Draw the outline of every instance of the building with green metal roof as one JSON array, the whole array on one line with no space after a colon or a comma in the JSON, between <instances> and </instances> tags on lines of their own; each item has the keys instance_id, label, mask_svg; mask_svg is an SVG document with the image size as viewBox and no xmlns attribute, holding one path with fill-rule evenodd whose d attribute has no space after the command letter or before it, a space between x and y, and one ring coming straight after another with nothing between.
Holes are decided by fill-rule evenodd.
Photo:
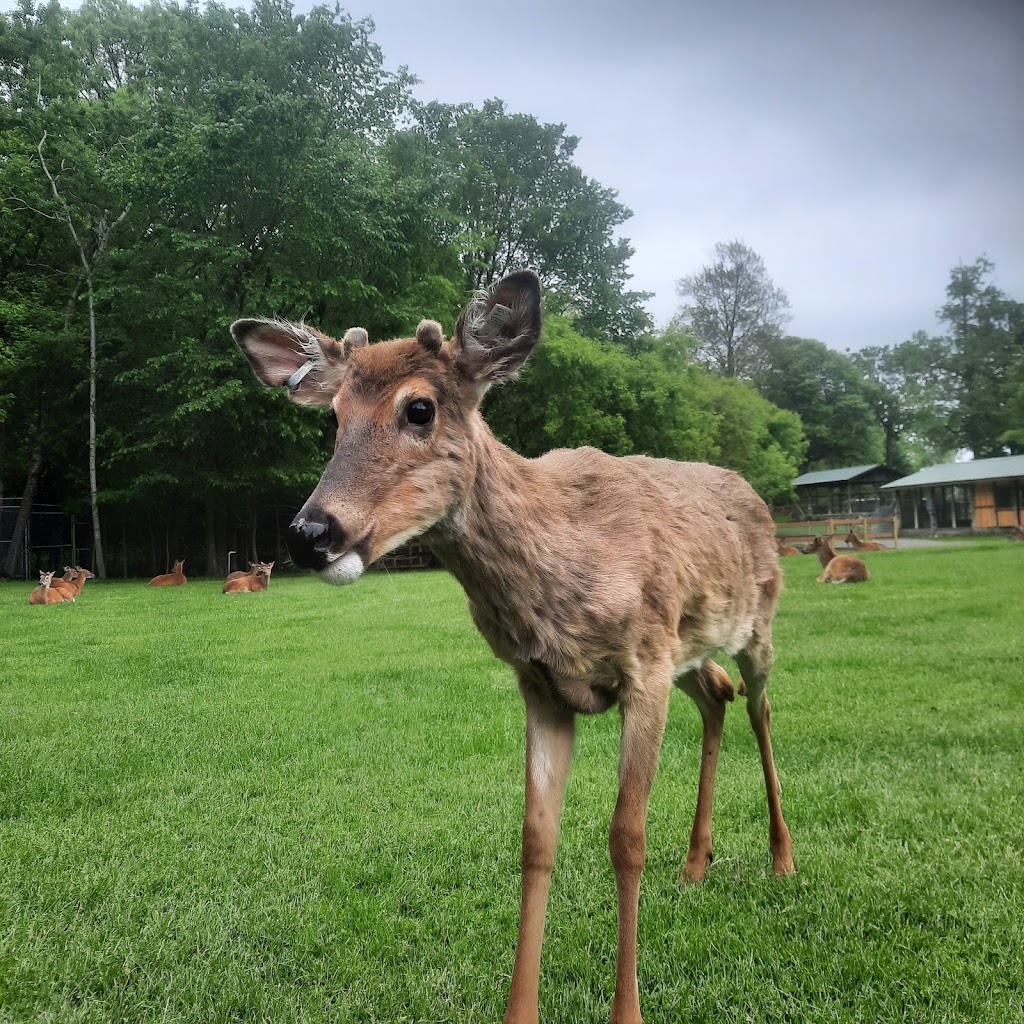
<instances>
[{"instance_id":1,"label":"building with green metal roof","mask_svg":"<svg viewBox=\"0 0 1024 1024\"><path fill-rule=\"evenodd\" d=\"M899 477L898 473L881 464L867 464L857 466L808 472L796 478L794 485L800 505L806 516L844 516L884 514L884 507L892 502L892 497L881 493L881 486Z\"/></svg>"},{"instance_id":2,"label":"building with green metal roof","mask_svg":"<svg viewBox=\"0 0 1024 1024\"><path fill-rule=\"evenodd\" d=\"M931 466L882 485L881 490L894 496L899 506L903 529L967 529L983 531L1024 526L1024 454Z\"/></svg>"}]
</instances>

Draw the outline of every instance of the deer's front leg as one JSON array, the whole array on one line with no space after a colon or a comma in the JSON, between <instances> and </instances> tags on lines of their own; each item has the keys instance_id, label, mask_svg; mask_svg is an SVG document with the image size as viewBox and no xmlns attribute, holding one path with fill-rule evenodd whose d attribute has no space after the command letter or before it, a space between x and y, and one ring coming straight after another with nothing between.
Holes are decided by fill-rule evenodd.
<instances>
[{"instance_id":1,"label":"deer's front leg","mask_svg":"<svg viewBox=\"0 0 1024 1024\"><path fill-rule=\"evenodd\" d=\"M574 744L574 714L552 704L546 694L536 688L525 675L520 675L520 688L526 702L526 794L522 841L522 886L520 926L509 1000L504 1018L505 1024L535 1024L538 1020L538 994L541 950L551 876L557 843L560 814Z\"/></svg>"},{"instance_id":2,"label":"deer's front leg","mask_svg":"<svg viewBox=\"0 0 1024 1024\"><path fill-rule=\"evenodd\" d=\"M646 857L646 821L649 795L656 771L667 713L670 684L667 674L664 686L627 694L622 701L622 733L619 770L620 786L609 838L611 859L615 870L618 896L618 946L615 991L610 1019L612 1024L641 1024L641 1018L636 967L637 931L640 880Z\"/></svg>"}]
</instances>

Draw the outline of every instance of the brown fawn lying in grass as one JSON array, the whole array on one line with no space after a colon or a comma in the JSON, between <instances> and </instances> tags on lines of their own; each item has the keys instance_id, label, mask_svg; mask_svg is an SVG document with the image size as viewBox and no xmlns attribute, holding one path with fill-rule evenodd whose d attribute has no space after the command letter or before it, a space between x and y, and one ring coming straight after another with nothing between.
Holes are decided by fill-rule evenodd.
<instances>
[{"instance_id":1,"label":"brown fawn lying in grass","mask_svg":"<svg viewBox=\"0 0 1024 1024\"><path fill-rule=\"evenodd\" d=\"M836 555L826 538L818 535L804 549L804 553L816 553L823 567L823 573L817 578L817 582L840 583L867 581L870 577L866 566L863 561L854 556Z\"/></svg>"},{"instance_id":2,"label":"brown fawn lying in grass","mask_svg":"<svg viewBox=\"0 0 1024 1024\"><path fill-rule=\"evenodd\" d=\"M526 709L526 784L520 927L505 1022L537 1022L540 954L561 807L573 749L576 716L618 707L622 724L618 796L608 839L618 890L618 953L611 1021L632 1024L641 1020L636 968L636 937L640 879L646 856L646 816L673 684L695 700L704 725L696 812L683 874L701 881L711 860L712 798L726 704L734 699L734 684L710 656L721 649L736 657L745 683L748 714L760 752L767 792L774 872L794 871L789 832L783 818L769 732L770 708L765 689L773 659L772 620L782 584L772 520L766 505L741 477L722 468L643 457L615 458L595 449L559 450L529 461L496 440L478 411L487 388L516 374L541 334L541 289L536 274L519 271L468 304L448 341L437 322L422 321L414 337L370 345L363 329L350 328L340 342L302 324L250 319L232 324L233 336L264 385L286 388L296 402L333 407L338 423L335 451L318 485L288 530L293 561L334 584L353 583L373 560L420 534L464 587L473 619L496 655L514 668Z\"/></svg>"},{"instance_id":3,"label":"brown fawn lying in grass","mask_svg":"<svg viewBox=\"0 0 1024 1024\"><path fill-rule=\"evenodd\" d=\"M52 587L54 572L40 572L39 579L39 585L32 590L29 596L29 605L48 605L74 601L74 596L67 596L62 592Z\"/></svg>"},{"instance_id":4,"label":"brown fawn lying in grass","mask_svg":"<svg viewBox=\"0 0 1024 1024\"><path fill-rule=\"evenodd\" d=\"M227 578L223 587L223 593L227 594L249 592L260 592L268 589L274 562L266 563L253 563L249 572Z\"/></svg>"},{"instance_id":5,"label":"brown fawn lying in grass","mask_svg":"<svg viewBox=\"0 0 1024 1024\"><path fill-rule=\"evenodd\" d=\"M885 551L890 550L887 545L880 542L867 540L862 540L856 535L855 531L851 529L845 539L846 543L858 551Z\"/></svg>"},{"instance_id":6,"label":"brown fawn lying in grass","mask_svg":"<svg viewBox=\"0 0 1024 1024\"><path fill-rule=\"evenodd\" d=\"M188 582L183 572L184 560L175 560L171 573L158 575L152 579L147 586L161 587L185 585Z\"/></svg>"}]
</instances>

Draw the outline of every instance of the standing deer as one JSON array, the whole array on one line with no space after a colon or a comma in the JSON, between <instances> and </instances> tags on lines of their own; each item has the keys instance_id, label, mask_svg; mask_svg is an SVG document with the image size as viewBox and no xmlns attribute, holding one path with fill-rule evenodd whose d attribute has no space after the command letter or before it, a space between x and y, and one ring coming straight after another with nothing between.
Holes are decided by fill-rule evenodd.
<instances>
[{"instance_id":1,"label":"standing deer","mask_svg":"<svg viewBox=\"0 0 1024 1024\"><path fill-rule=\"evenodd\" d=\"M248 592L259 592L268 590L270 578L275 562L265 563L253 563L250 573L242 573L233 579L229 576L223 587L223 593L228 594Z\"/></svg>"},{"instance_id":2,"label":"standing deer","mask_svg":"<svg viewBox=\"0 0 1024 1024\"><path fill-rule=\"evenodd\" d=\"M183 572L184 560L175 560L171 573L156 576L149 582L148 586L162 587L183 585L187 583L187 579Z\"/></svg>"},{"instance_id":3,"label":"standing deer","mask_svg":"<svg viewBox=\"0 0 1024 1024\"><path fill-rule=\"evenodd\" d=\"M73 601L73 597L67 597L60 591L52 588L54 572L40 572L39 585L30 592L29 599L29 605L48 605Z\"/></svg>"},{"instance_id":4,"label":"standing deer","mask_svg":"<svg viewBox=\"0 0 1024 1024\"><path fill-rule=\"evenodd\" d=\"M856 534L852 528L844 540L857 551L885 551L890 550L887 545L880 542L867 540L862 541Z\"/></svg>"},{"instance_id":5,"label":"standing deer","mask_svg":"<svg viewBox=\"0 0 1024 1024\"><path fill-rule=\"evenodd\" d=\"M817 582L839 583L867 581L871 578L864 562L854 556L836 555L825 536L817 536L804 549L804 553L816 553L823 567L823 573L817 578Z\"/></svg>"},{"instance_id":6,"label":"standing deer","mask_svg":"<svg viewBox=\"0 0 1024 1024\"><path fill-rule=\"evenodd\" d=\"M526 789L522 844L521 917L505 1024L537 1021L541 946L561 808L573 748L576 715L601 713L618 704L622 722L618 796L608 839L618 892L618 950L612 1024L641 1022L636 966L636 937L640 879L646 856L646 816L673 684L694 699L704 723L696 812L684 872L686 879L701 881L710 862L713 788L726 706L734 697L733 683L710 656L719 649L735 655L746 684L748 714L759 747L767 791L773 866L778 875L794 871L790 835L783 816L769 733L770 708L765 689L773 659L771 623L782 584L772 520L765 504L741 477L722 468L641 457L616 458L594 449L559 450L530 461L497 442L478 410L487 388L516 374L537 343L541 333L541 288L536 274L518 271L469 303L446 342L440 324L423 320L412 338L368 345L366 331L352 327L340 342L304 325L248 318L232 324L232 334L264 385L285 388L298 403L332 406L339 421L334 453L314 491L288 529L288 547L295 562L334 584L353 583L373 560L420 534L466 590L473 619L496 655L514 668L526 709Z\"/></svg>"}]
</instances>

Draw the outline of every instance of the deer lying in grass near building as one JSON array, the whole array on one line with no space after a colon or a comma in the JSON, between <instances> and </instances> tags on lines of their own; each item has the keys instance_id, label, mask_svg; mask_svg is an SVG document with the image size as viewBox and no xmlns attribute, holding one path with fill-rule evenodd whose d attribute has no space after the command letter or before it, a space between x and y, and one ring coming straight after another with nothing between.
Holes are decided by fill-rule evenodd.
<instances>
[{"instance_id":1,"label":"deer lying in grass near building","mask_svg":"<svg viewBox=\"0 0 1024 1024\"><path fill-rule=\"evenodd\" d=\"M510 274L467 307L447 342L438 323L423 320L412 338L367 345L366 331L353 327L339 342L303 325L249 319L232 324L233 336L264 385L287 388L296 402L334 407L338 422L335 451L318 485L288 530L293 561L334 584L353 583L373 560L420 534L466 590L473 619L496 655L514 668L526 707L526 792L522 844L521 918L506 1023L537 1022L540 954L561 806L573 749L576 714L598 714L618 704L622 723L618 796L608 839L618 890L618 954L611 1022L634 1024L641 1020L636 971L636 935L640 878L645 860L647 811L673 684L695 700L704 724L697 806L684 873L693 882L703 879L711 857L712 797L726 704L734 698L733 683L710 656L720 649L735 655L745 681L748 714L758 743L767 790L773 870L780 875L794 871L790 837L783 816L769 733L770 710L765 688L773 661L772 620L782 583L772 519L763 501L739 475L719 468L640 457L615 458L593 449L559 450L529 461L496 441L477 408L489 387L516 374L538 341L541 329L540 283L533 273Z\"/></svg>"},{"instance_id":2,"label":"deer lying in grass near building","mask_svg":"<svg viewBox=\"0 0 1024 1024\"><path fill-rule=\"evenodd\" d=\"M855 531L851 529L845 539L846 543L859 551L885 551L890 550L887 545L880 542L867 540L862 540L856 535Z\"/></svg>"},{"instance_id":3,"label":"deer lying in grass near building","mask_svg":"<svg viewBox=\"0 0 1024 1024\"><path fill-rule=\"evenodd\" d=\"M836 555L825 536L817 536L803 549L805 553L817 553L824 570L816 582L840 583L866 581L870 578L865 562L854 556Z\"/></svg>"},{"instance_id":4,"label":"deer lying in grass near building","mask_svg":"<svg viewBox=\"0 0 1024 1024\"><path fill-rule=\"evenodd\" d=\"M73 601L74 597L68 597L58 590L52 588L54 572L40 572L39 585L30 592L29 599L29 605L49 605Z\"/></svg>"},{"instance_id":5,"label":"deer lying in grass near building","mask_svg":"<svg viewBox=\"0 0 1024 1024\"><path fill-rule=\"evenodd\" d=\"M253 563L251 572L241 574L233 579L229 576L223 587L223 593L227 594L238 593L267 591L270 578L275 562L265 563Z\"/></svg>"},{"instance_id":6,"label":"deer lying in grass near building","mask_svg":"<svg viewBox=\"0 0 1024 1024\"><path fill-rule=\"evenodd\" d=\"M171 573L156 576L149 582L148 586L162 587L183 585L187 583L187 579L183 572L184 560L175 560Z\"/></svg>"},{"instance_id":7,"label":"deer lying in grass near building","mask_svg":"<svg viewBox=\"0 0 1024 1024\"><path fill-rule=\"evenodd\" d=\"M1011 531L1007 539L1009 540L1024 541L1024 526L1016 526Z\"/></svg>"}]
</instances>

